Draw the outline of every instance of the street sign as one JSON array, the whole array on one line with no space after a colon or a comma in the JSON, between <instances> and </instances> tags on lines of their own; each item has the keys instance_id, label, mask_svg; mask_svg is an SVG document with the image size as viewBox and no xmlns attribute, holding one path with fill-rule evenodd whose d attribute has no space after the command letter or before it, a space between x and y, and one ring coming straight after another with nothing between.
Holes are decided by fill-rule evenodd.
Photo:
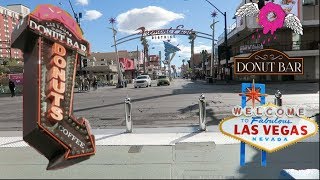
<instances>
[{"instance_id":1,"label":"street sign","mask_svg":"<svg viewBox=\"0 0 320 180\"><path fill-rule=\"evenodd\" d=\"M83 39L82 33L79 26L69 14L58 7L46 4L47 5L40 5L22 21L18 27L13 33L13 42L12 47L21 49L24 53L24 76L23 107L23 139L30 145L46 157L50 161L46 170L63 168L87 159L96 152L95 142L89 122L84 118L76 118L73 113L73 101L74 85L78 56L82 55L86 56L89 52L89 43Z\"/></svg>"}]
</instances>

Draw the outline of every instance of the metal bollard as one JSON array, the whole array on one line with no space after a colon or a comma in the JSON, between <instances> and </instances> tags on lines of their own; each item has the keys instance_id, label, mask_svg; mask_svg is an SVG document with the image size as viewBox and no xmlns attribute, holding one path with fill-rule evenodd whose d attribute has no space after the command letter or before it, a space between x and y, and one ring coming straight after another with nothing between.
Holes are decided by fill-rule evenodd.
<instances>
[{"instance_id":1,"label":"metal bollard","mask_svg":"<svg viewBox=\"0 0 320 180\"><path fill-rule=\"evenodd\" d=\"M204 94L201 94L199 98L199 126L201 131L205 131L206 129L206 103Z\"/></svg>"},{"instance_id":2,"label":"metal bollard","mask_svg":"<svg viewBox=\"0 0 320 180\"><path fill-rule=\"evenodd\" d=\"M274 101L275 105L280 106L282 106L282 98L281 100L282 95L280 91L281 90L277 90L276 94L275 92L275 97Z\"/></svg>"},{"instance_id":3,"label":"metal bollard","mask_svg":"<svg viewBox=\"0 0 320 180\"><path fill-rule=\"evenodd\" d=\"M128 96L125 100L125 115L126 127L126 131L127 133L131 133L132 131L132 125L131 114L132 106L131 101L129 97Z\"/></svg>"}]
</instances>

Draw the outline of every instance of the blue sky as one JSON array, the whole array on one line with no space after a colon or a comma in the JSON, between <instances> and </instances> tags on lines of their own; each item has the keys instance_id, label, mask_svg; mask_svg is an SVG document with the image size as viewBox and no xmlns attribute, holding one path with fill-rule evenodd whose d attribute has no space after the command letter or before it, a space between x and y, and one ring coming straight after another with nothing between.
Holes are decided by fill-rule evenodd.
<instances>
[{"instance_id":1,"label":"blue sky","mask_svg":"<svg viewBox=\"0 0 320 180\"><path fill-rule=\"evenodd\" d=\"M91 44L91 50L95 52L107 52L114 51L112 37L112 31L107 28L112 26L107 20L112 17L117 18L116 30L118 28L117 39L130 34L130 30L134 29L138 25L142 25L149 29L166 28L175 27L180 24L184 25L185 29L192 29L210 34L212 34L210 27L212 21L211 12L215 9L204 0L71 0L71 1L76 12L82 12L84 17L81 21L81 26L84 32L85 37ZM43 4L47 3L57 5L72 14L71 8L67 0L14 0L6 1L2 0L0 5L5 6L9 4L23 4L27 6L32 10L39 4ZM176 36L176 39L171 40L172 44L177 45L181 50L172 61L178 66L182 64L181 60L190 57L190 44L187 36ZM228 26L235 22L233 17L240 0L209 0L222 11L227 11L227 16ZM197 52L203 49L211 50L211 41L205 39L197 38L195 41L195 51ZM137 45L141 51L142 46L139 40L137 39L118 46L118 50L136 50ZM156 41L149 39L150 50L150 54L158 54L159 51L163 51L164 47L163 42ZM219 22L215 26L216 30L215 34L216 40L224 29L224 21L223 16L219 12L216 18Z\"/></svg>"}]
</instances>

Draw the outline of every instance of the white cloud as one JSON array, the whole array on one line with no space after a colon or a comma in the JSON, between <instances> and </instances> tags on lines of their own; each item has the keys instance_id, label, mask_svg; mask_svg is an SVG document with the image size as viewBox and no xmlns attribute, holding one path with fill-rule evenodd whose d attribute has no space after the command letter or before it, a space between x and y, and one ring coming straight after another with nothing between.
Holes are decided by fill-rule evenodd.
<instances>
[{"instance_id":1,"label":"white cloud","mask_svg":"<svg viewBox=\"0 0 320 180\"><path fill-rule=\"evenodd\" d=\"M84 5L88 5L89 1L88 3L88 0L76 0L76 4Z\"/></svg>"},{"instance_id":2,"label":"white cloud","mask_svg":"<svg viewBox=\"0 0 320 180\"><path fill-rule=\"evenodd\" d=\"M184 15L169 11L160 7L154 6L150 6L143 8L139 9L135 8L121 14L117 16L118 27L119 31L129 33L134 33L136 29L143 26L147 29L155 29L160 28L170 23L170 22L175 20L184 18Z\"/></svg>"},{"instance_id":3,"label":"white cloud","mask_svg":"<svg viewBox=\"0 0 320 180\"><path fill-rule=\"evenodd\" d=\"M85 12L84 20L85 19L91 21L91 20L95 20L101 17L102 15L102 13L96 10L89 10Z\"/></svg>"},{"instance_id":4,"label":"white cloud","mask_svg":"<svg viewBox=\"0 0 320 180\"><path fill-rule=\"evenodd\" d=\"M177 47L179 47L181 51L177 52L178 55L185 58L190 58L191 56L191 46L180 45ZM206 51L211 52L211 46L206 45L202 44L198 45L195 45L194 49L194 53L199 53L203 50L208 50Z\"/></svg>"}]
</instances>

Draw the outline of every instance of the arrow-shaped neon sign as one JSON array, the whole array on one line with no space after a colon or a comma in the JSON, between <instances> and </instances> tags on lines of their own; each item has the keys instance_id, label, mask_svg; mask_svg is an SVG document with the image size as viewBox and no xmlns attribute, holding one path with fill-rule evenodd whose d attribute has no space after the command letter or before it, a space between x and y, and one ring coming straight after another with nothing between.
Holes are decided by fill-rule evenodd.
<instances>
[{"instance_id":1,"label":"arrow-shaped neon sign","mask_svg":"<svg viewBox=\"0 0 320 180\"><path fill-rule=\"evenodd\" d=\"M54 27L62 26L66 27L63 22L57 22L57 19L50 21L33 17L32 13L23 21L28 25L21 25L21 29L17 29L14 34L12 47L20 48L24 53L24 81L23 104L23 139L30 145L46 157L49 161L47 170L63 168L87 159L96 152L95 140L91 132L91 128L89 122L84 118L76 118L73 114L73 104L74 84L79 53L78 48L71 46L67 43L64 43L53 37L43 34L28 26L30 20L49 31L54 31ZM90 46L85 40L80 39L80 43L88 47ZM66 34L73 34L73 32L68 28ZM88 49L85 54L89 54Z\"/></svg>"}]
</instances>

